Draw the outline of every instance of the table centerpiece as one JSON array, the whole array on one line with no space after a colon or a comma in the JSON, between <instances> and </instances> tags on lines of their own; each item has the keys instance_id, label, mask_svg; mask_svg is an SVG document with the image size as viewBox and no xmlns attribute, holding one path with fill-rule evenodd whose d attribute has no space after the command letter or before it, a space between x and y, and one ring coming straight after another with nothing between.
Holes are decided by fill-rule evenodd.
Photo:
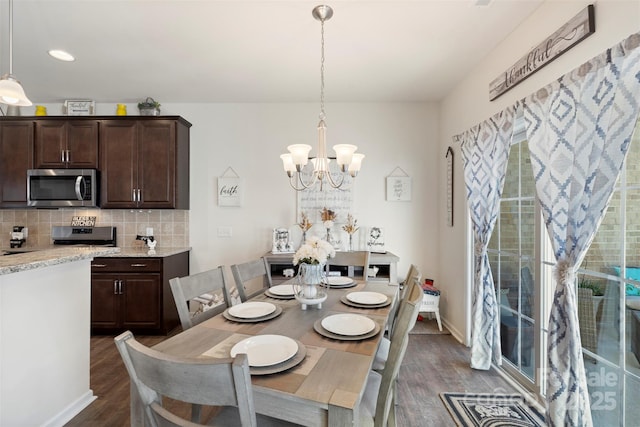
<instances>
[{"instance_id":1,"label":"table centerpiece","mask_svg":"<svg viewBox=\"0 0 640 427\"><path fill-rule=\"evenodd\" d=\"M335 256L335 250L330 243L315 236L310 236L300 247L293 256L293 265L299 265L298 274L294 284L295 298L301 303L301 307L304 311L310 305L315 305L318 309L322 308L322 304L327 298L327 294L324 285L326 281L325 266L327 259Z\"/></svg>"}]
</instances>

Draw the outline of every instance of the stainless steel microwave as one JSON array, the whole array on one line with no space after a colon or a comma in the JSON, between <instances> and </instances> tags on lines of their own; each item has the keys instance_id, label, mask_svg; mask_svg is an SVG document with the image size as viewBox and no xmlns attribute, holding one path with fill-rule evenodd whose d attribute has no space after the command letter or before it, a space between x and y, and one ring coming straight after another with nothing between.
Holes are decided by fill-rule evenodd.
<instances>
[{"instance_id":1,"label":"stainless steel microwave","mask_svg":"<svg viewBox=\"0 0 640 427\"><path fill-rule=\"evenodd\" d=\"M98 182L97 171L93 169L29 169L27 173L27 198L28 206L39 207L97 207L98 193L97 188Z\"/></svg>"}]
</instances>

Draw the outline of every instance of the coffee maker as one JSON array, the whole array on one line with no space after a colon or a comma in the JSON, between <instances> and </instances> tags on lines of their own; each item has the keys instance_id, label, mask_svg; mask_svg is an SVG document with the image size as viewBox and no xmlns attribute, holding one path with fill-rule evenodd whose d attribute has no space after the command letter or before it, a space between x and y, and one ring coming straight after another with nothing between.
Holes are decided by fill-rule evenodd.
<instances>
[{"instance_id":1,"label":"coffee maker","mask_svg":"<svg viewBox=\"0 0 640 427\"><path fill-rule=\"evenodd\" d=\"M26 240L28 233L28 228L21 226L13 226L13 229L11 233L10 248L20 248Z\"/></svg>"}]
</instances>

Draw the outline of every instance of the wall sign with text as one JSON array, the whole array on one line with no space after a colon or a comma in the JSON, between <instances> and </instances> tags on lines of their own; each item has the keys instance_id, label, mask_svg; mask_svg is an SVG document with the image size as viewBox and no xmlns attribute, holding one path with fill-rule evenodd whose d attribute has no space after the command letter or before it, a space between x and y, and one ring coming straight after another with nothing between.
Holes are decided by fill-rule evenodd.
<instances>
[{"instance_id":1,"label":"wall sign with text","mask_svg":"<svg viewBox=\"0 0 640 427\"><path fill-rule=\"evenodd\" d=\"M589 5L545 40L525 54L519 61L490 83L489 88L489 99L493 100L523 81L547 64L555 59L588 36L595 32L594 5Z\"/></svg>"},{"instance_id":2,"label":"wall sign with text","mask_svg":"<svg viewBox=\"0 0 640 427\"><path fill-rule=\"evenodd\" d=\"M217 178L217 187L218 206L227 206L234 207L242 205L242 200L243 186L241 178L237 176L225 176L224 175Z\"/></svg>"}]
</instances>

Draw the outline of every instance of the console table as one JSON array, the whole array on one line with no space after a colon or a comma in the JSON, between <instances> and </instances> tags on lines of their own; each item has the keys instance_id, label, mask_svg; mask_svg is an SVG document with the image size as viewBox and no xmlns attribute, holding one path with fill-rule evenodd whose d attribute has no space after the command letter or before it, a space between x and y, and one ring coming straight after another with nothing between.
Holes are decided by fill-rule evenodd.
<instances>
[{"instance_id":1,"label":"console table","mask_svg":"<svg viewBox=\"0 0 640 427\"><path fill-rule=\"evenodd\" d=\"M370 257L370 267L378 267L378 272L376 277L369 277L367 281L376 281L390 283L398 283L397 268L398 256L390 252L380 253L371 252ZM276 285L288 279L282 272L286 269L293 269L297 271L292 262L293 253L273 253L269 252L264 255L266 259L270 269L273 284Z\"/></svg>"}]
</instances>

